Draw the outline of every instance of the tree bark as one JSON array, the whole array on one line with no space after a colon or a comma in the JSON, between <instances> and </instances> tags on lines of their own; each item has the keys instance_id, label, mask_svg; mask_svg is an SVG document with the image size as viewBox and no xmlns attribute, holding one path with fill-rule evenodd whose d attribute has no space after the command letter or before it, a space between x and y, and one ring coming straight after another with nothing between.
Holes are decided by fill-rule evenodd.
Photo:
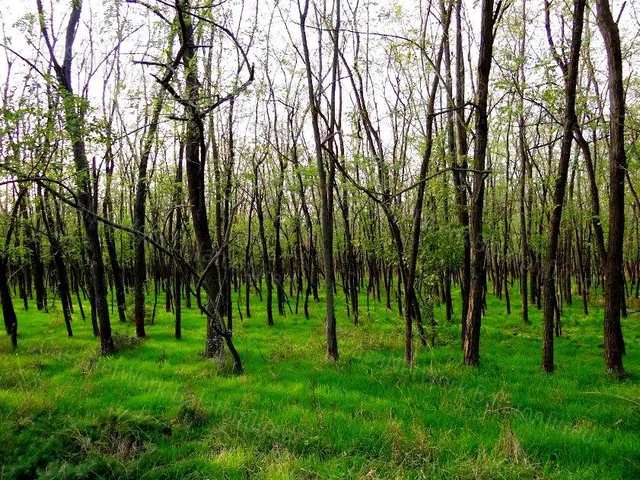
<instances>
[{"instance_id":1,"label":"tree bark","mask_svg":"<svg viewBox=\"0 0 640 480\"><path fill-rule=\"evenodd\" d=\"M471 271L470 241L469 234L469 211L467 191L467 175L463 170L467 168L468 143L467 138L467 122L464 115L465 93L465 72L462 34L462 0L456 0L456 88L455 98L456 116L456 151L457 155L456 166L460 168L455 170L453 176L458 207L458 219L463 228L463 238L464 252L462 270L461 292L462 296L461 327L461 344L464 345L470 293Z\"/></svg>"},{"instance_id":2,"label":"tree bark","mask_svg":"<svg viewBox=\"0 0 640 480\"><path fill-rule=\"evenodd\" d=\"M528 324L530 323L528 312L528 285L529 263L529 254L528 235L525 198L526 192L527 168L527 156L524 105L524 97L522 94L519 99L519 105L520 111L518 127L518 143L520 162L520 182L519 186L520 200L521 265L520 288L522 303L521 311L523 323ZM522 0L522 36L520 46L520 52L521 62L519 73L521 85L524 87L526 81L524 65L526 36L526 0Z\"/></svg>"},{"instance_id":3,"label":"tree bark","mask_svg":"<svg viewBox=\"0 0 640 480\"><path fill-rule=\"evenodd\" d=\"M113 226L105 225L103 227L106 245L111 267L112 274L116 292L116 300L120 322L126 322L126 302L121 268L118 260ZM113 157L111 150L111 145L109 145L106 157L106 175L105 198L103 204L103 214L105 218L112 220L112 205L111 192L113 168L114 168Z\"/></svg>"}]
</instances>

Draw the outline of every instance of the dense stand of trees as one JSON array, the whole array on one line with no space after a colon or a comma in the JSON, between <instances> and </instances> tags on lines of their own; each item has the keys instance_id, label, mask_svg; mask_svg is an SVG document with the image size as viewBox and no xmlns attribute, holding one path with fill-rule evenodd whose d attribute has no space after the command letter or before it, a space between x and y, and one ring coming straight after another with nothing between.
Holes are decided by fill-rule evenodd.
<instances>
[{"instance_id":1,"label":"dense stand of trees","mask_svg":"<svg viewBox=\"0 0 640 480\"><path fill-rule=\"evenodd\" d=\"M112 354L111 318L134 322L140 338L154 320L159 292L164 292L167 310L175 313L175 338L181 338L182 306L196 305L206 318L207 332L204 356L220 358L230 353L237 371L242 371L241 353L233 346L234 316L251 317L256 296L267 305L267 324L275 328L291 314L310 315L309 302L322 302L328 360L339 359L338 319L345 313L355 327L368 320L370 302L381 302L404 319L405 362L414 363L417 343L435 342L437 322L460 321L464 364L476 366L480 361L481 318L486 314L488 288L512 311L511 292L519 288L522 323L530 324L530 308L543 310L542 370L554 371L553 337L562 335L562 306L580 295L585 315L594 301L604 298L603 340L606 371L622 375L625 349L621 320L640 294L640 201L637 194L638 81L629 67L639 56L627 34L639 27L636 15L606 0L561 2L483 0L477 7L458 0L442 0L390 6L337 0L301 0L271 4L198 0L107 2L103 8L78 0L47 5L38 0L31 7L15 7L3 31L4 73L0 126L1 218L0 295L6 332L17 347L21 309L47 310L60 302L69 337L75 309L91 320L102 354ZM434 304L445 303L446 319L434 319ZM335 305L337 296L344 296L344 312ZM460 312L454 307L457 290L461 293ZM153 310L145 300L153 294Z\"/></svg>"}]
</instances>

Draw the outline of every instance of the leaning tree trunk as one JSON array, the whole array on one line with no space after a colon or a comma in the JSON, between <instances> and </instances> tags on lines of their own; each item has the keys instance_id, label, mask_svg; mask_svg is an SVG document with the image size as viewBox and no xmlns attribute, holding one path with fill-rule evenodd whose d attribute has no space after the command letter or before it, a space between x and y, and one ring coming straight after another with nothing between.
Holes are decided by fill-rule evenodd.
<instances>
[{"instance_id":1,"label":"leaning tree trunk","mask_svg":"<svg viewBox=\"0 0 640 480\"><path fill-rule=\"evenodd\" d=\"M451 8L443 12L443 37L434 66L435 75L430 88L427 109L427 120L425 136L425 145L422 157L416 195L416 200L413 211L413 222L409 261L406 269L401 271L404 281L405 313L405 362L411 365L413 362L411 324L414 318L420 318L419 311L415 311L418 304L414 300L416 294L415 290L417 266L417 262L419 253L424 200L426 185L433 145L434 113L437 90L440 79L440 69L444 54L451 13Z\"/></svg>"}]
</instances>

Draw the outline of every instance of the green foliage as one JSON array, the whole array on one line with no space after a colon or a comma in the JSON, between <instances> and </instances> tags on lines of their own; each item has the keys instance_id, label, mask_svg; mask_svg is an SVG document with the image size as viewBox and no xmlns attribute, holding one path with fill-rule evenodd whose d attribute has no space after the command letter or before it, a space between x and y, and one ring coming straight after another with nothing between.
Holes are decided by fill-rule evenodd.
<instances>
[{"instance_id":1,"label":"green foliage","mask_svg":"<svg viewBox=\"0 0 640 480\"><path fill-rule=\"evenodd\" d=\"M436 274L447 268L454 269L459 267L462 263L464 256L464 228L455 224L445 224L439 228L428 230L422 234L420 243L421 253L419 265L420 270L426 274Z\"/></svg>"}]
</instances>

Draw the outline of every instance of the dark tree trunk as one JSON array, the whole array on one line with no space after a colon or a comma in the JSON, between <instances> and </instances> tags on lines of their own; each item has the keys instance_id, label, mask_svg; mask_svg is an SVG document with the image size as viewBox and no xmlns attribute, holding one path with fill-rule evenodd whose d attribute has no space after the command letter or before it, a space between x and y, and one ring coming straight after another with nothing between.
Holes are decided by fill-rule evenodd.
<instances>
[{"instance_id":1,"label":"dark tree trunk","mask_svg":"<svg viewBox=\"0 0 640 480\"><path fill-rule=\"evenodd\" d=\"M6 332L9 335L13 335L14 330L17 330L17 318L13 304L10 290L8 282L8 261L7 257L3 255L0 259L0 298L2 305L3 318Z\"/></svg>"},{"instance_id":2,"label":"dark tree trunk","mask_svg":"<svg viewBox=\"0 0 640 480\"><path fill-rule=\"evenodd\" d=\"M184 146L181 141L179 149L178 163L176 169L174 199L173 203L176 208L176 221L174 242L173 246L175 254L179 258L182 254L182 232L183 214L181 205L183 197L182 187L183 177L183 168ZM175 339L182 339L182 309L181 302L182 280L182 274L180 266L174 260L173 264L174 276L174 290L175 328Z\"/></svg>"},{"instance_id":3,"label":"dark tree trunk","mask_svg":"<svg viewBox=\"0 0 640 480\"><path fill-rule=\"evenodd\" d=\"M467 193L467 177L464 171L467 167L468 144L467 139L467 124L463 107L465 103L465 74L463 44L462 10L462 0L456 0L456 88L455 101L456 113L456 144L457 156L456 165L460 170L456 169L453 176L458 207L458 219L463 228L464 254L462 268L461 292L462 296L461 327L461 340L463 346L465 336L470 294L471 272L471 262L469 228L469 213Z\"/></svg>"},{"instance_id":4,"label":"dark tree trunk","mask_svg":"<svg viewBox=\"0 0 640 480\"><path fill-rule=\"evenodd\" d=\"M524 97L520 94L519 103L519 107L521 110L518 123L518 149L520 161L520 183L519 185L520 201L521 265L520 286L521 300L522 304L521 309L523 323L528 324L530 323L528 311L528 285L529 263L529 253L528 236L525 194L526 196L527 166L527 155L524 107ZM522 59L525 55L526 29L526 0L522 0L522 36L520 44L520 55ZM519 73L519 80L523 86L526 81L525 75L524 62L522 62Z\"/></svg>"},{"instance_id":5,"label":"dark tree trunk","mask_svg":"<svg viewBox=\"0 0 640 480\"><path fill-rule=\"evenodd\" d=\"M285 308L284 273L281 234L281 222L284 180L286 164L282 158L279 158L280 173L277 187L276 198L275 213L273 219L273 223L275 239L274 262L274 278L276 286L278 309L279 315L285 315Z\"/></svg>"},{"instance_id":6,"label":"dark tree trunk","mask_svg":"<svg viewBox=\"0 0 640 480\"><path fill-rule=\"evenodd\" d=\"M254 168L254 196L259 227L259 235L261 244L263 269L266 283L266 299L267 323L270 327L274 325L272 308L273 298L273 289L271 263L269 255L264 223L264 217L262 201L262 195L259 191L258 182L258 174L259 176L258 164Z\"/></svg>"},{"instance_id":7,"label":"dark tree trunk","mask_svg":"<svg viewBox=\"0 0 640 480\"><path fill-rule=\"evenodd\" d=\"M43 222L50 244L51 252L56 270L56 275L57 287L61 300L67 333L69 337L73 337L71 322L72 318L71 313L71 300L66 263L63 256L62 247L59 241L59 233L60 225L56 226L51 214L48 195L40 196L40 205Z\"/></svg>"},{"instance_id":8,"label":"dark tree trunk","mask_svg":"<svg viewBox=\"0 0 640 480\"><path fill-rule=\"evenodd\" d=\"M551 35L550 26L548 1L545 5L547 33L551 47L565 79L565 102L563 132L560 154L552 201L552 207L550 215L548 238L549 242L546 252L543 277L544 287L544 322L542 364L543 371L550 373L554 371L554 321L556 313L556 267L559 243L559 237L563 207L569 167L573 134L577 124L575 105L580 51L582 40L583 21L586 0L574 0L574 9L571 48L569 63L557 56Z\"/></svg>"},{"instance_id":9,"label":"dark tree trunk","mask_svg":"<svg viewBox=\"0 0 640 480\"><path fill-rule=\"evenodd\" d=\"M250 267L251 259L252 235L253 212L254 208L254 199L252 195L250 203L247 232L247 239L245 249L244 269L245 291L245 300L246 304L245 311L247 318L251 318L250 298L251 278L251 265Z\"/></svg>"},{"instance_id":10,"label":"dark tree trunk","mask_svg":"<svg viewBox=\"0 0 640 480\"><path fill-rule=\"evenodd\" d=\"M316 97L306 32L306 22L309 4L309 0L305 0L304 10L300 12L301 19L300 26L304 59L306 70L307 86L311 113L315 147L316 164L318 171L319 188L321 200L321 217L326 303L326 318L327 358L334 361L339 359L337 339L334 300L334 290L335 276L333 252L333 166L326 171L319 125L320 106ZM338 32L334 36L334 53L332 73L332 97L335 93L337 70L338 42ZM340 9L339 0L337 0L336 13L336 26L340 26Z\"/></svg>"},{"instance_id":11,"label":"dark tree trunk","mask_svg":"<svg viewBox=\"0 0 640 480\"><path fill-rule=\"evenodd\" d=\"M158 126L158 122L164 99L163 91L157 95L154 102L150 125L146 133L139 162L133 220L134 229L138 232L134 245L134 314L136 329L136 335L140 338L146 337L145 324L145 284L146 280L145 235L146 202L148 186L147 168Z\"/></svg>"},{"instance_id":12,"label":"dark tree trunk","mask_svg":"<svg viewBox=\"0 0 640 480\"><path fill-rule=\"evenodd\" d=\"M24 220L27 224L26 233L27 231L26 246L30 253L30 258L33 275L33 282L35 286L37 311L46 310L46 289L44 283L45 271L41 256L41 245L39 229L39 219L30 219L26 207L23 207L23 216ZM33 220L36 224L35 229L33 226ZM29 291L30 289L30 280L29 282Z\"/></svg>"},{"instance_id":13,"label":"dark tree trunk","mask_svg":"<svg viewBox=\"0 0 640 480\"><path fill-rule=\"evenodd\" d=\"M609 221L608 248L605 269L606 276L604 330L605 360L607 371L621 376L624 372L622 357L625 349L620 320L623 286L623 244L625 223L624 212L624 190L625 174L627 166L624 139L625 107L624 101L625 95L623 80L623 64L618 26L612 15L608 0L596 0L598 26L603 37L607 55L610 86L609 91L610 115L609 170L610 181L609 192Z\"/></svg>"},{"instance_id":14,"label":"dark tree trunk","mask_svg":"<svg viewBox=\"0 0 640 480\"><path fill-rule=\"evenodd\" d=\"M122 271L118 260L113 226L108 225L104 225L104 234L113 277L116 293L116 299L120 323L126 322L126 303ZM106 182L105 195L103 206L103 214L106 219L112 220L112 201L110 192L111 188L114 164L114 160L109 147L109 150L106 157L106 174L107 178Z\"/></svg>"},{"instance_id":15,"label":"dark tree trunk","mask_svg":"<svg viewBox=\"0 0 640 480\"><path fill-rule=\"evenodd\" d=\"M200 82L198 78L196 47L190 5L188 0L177 1L180 29L180 37L183 53L183 65L185 72L185 94L187 98L186 114L188 118L185 139L185 156L189 203L191 207L191 216L202 273L201 284L207 295L207 303L204 309L207 315L207 330L204 356L208 358L223 357L225 341L234 359L234 369L238 372L242 371L242 364L233 344L230 334L220 316L219 301L221 287L217 262L209 229L205 192L206 144L204 134L203 113L197 108L200 100ZM165 89L168 84L164 82Z\"/></svg>"},{"instance_id":16,"label":"dark tree trunk","mask_svg":"<svg viewBox=\"0 0 640 480\"><path fill-rule=\"evenodd\" d=\"M469 304L467 313L463 346L465 364L475 366L479 365L479 349L481 320L484 303L484 293L486 281L485 260L485 246L482 234L485 181L485 164L488 139L488 117L487 108L494 36L494 23L499 14L493 12L493 0L483 0L481 12L481 34L478 70L475 117L476 133L473 166L473 190L471 202L470 227L469 234L470 242L471 276L469 291ZM502 4L498 2L498 9Z\"/></svg>"},{"instance_id":17,"label":"dark tree trunk","mask_svg":"<svg viewBox=\"0 0 640 480\"><path fill-rule=\"evenodd\" d=\"M98 223L96 215L97 189L92 192L90 171L84 138L84 113L74 96L71 80L72 71L73 45L80 18L82 1L73 1L66 33L64 60L62 66L56 58L53 45L51 43L45 22L45 17L41 0L37 0L41 33L45 40L60 89L65 119L64 123L65 129L71 140L73 156L76 171L77 203L80 209L86 237L92 291L96 313L100 326L100 346L101 354L106 355L114 351L107 299L102 252L99 236Z\"/></svg>"}]
</instances>

